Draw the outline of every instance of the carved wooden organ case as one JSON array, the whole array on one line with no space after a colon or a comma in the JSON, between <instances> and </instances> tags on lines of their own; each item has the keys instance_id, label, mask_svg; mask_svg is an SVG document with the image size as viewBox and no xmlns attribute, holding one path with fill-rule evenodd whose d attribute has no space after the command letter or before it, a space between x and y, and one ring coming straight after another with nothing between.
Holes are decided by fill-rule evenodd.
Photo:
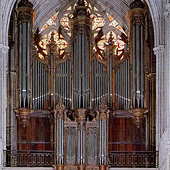
<instances>
[{"instance_id":1,"label":"carved wooden organ case","mask_svg":"<svg viewBox=\"0 0 170 170\"><path fill-rule=\"evenodd\" d=\"M123 151L146 150L145 139L145 122L142 121L146 112L144 103L145 99L144 89L145 91L145 71L144 69L145 61L143 49L144 33L144 10L142 5L140 8L140 12L136 14L132 6L131 14L131 34L130 55L126 48L118 49L114 42L114 33L110 31L108 38L103 47L100 47L100 41L103 41L104 34L101 27L94 39L92 28L92 18L88 9L84 1L79 1L75 7L73 15L70 19L71 27L71 37L67 49L58 48L55 39L54 32L52 32L50 40L47 46L47 53L45 53L43 48L39 45L41 38L38 29L34 35L34 42L37 48L31 51L32 55L30 59L31 33L30 29L31 25L30 16L25 20L19 19L19 64L18 68L19 76L19 108L16 112L19 119L22 124L18 124L18 139L20 141L18 146L20 150L28 149L33 150L50 150L54 151L54 162L59 168L64 167L66 169L79 167L79 169L90 166L106 168L108 161L108 151ZM60 40L64 39L65 34L61 25L58 31L58 36ZM123 32L120 38L127 47L128 44L127 37ZM21 6L19 14L22 17L22 9L25 13ZM138 16L142 20L134 19ZM32 7L28 6L29 10L29 14ZM134 135L138 134L137 140ZM41 55L40 59L37 53ZM28 141L37 141L32 143ZM127 129L127 134L124 130Z\"/></svg>"}]
</instances>

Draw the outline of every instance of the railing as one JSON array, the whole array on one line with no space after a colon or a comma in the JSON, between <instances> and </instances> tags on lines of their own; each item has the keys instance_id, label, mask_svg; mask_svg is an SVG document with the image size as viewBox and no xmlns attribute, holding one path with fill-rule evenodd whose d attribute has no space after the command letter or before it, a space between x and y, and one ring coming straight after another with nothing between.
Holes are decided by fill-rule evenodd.
<instances>
[{"instance_id":1,"label":"railing","mask_svg":"<svg viewBox=\"0 0 170 170\"><path fill-rule=\"evenodd\" d=\"M4 151L4 166L9 167L52 167L50 166L54 165L54 152L52 151L33 151L29 150L21 151L17 151L11 150L13 151Z\"/></svg>"},{"instance_id":2,"label":"railing","mask_svg":"<svg viewBox=\"0 0 170 170\"><path fill-rule=\"evenodd\" d=\"M109 152L109 166L112 167L131 167L136 168L134 167L150 168L154 168L158 167L158 153L156 152L142 152L144 151L138 152L140 151L134 152L126 152L118 151L114 152L113 151Z\"/></svg>"},{"instance_id":3,"label":"railing","mask_svg":"<svg viewBox=\"0 0 170 170\"><path fill-rule=\"evenodd\" d=\"M52 151L30 151L26 150L28 151L4 151L4 166L9 167L50 167L55 164L54 163L54 152ZM128 152L118 151L114 152L113 151L109 152L109 167L131 167L136 168L140 167L145 168L154 168L158 167L158 153L156 152Z\"/></svg>"}]
</instances>

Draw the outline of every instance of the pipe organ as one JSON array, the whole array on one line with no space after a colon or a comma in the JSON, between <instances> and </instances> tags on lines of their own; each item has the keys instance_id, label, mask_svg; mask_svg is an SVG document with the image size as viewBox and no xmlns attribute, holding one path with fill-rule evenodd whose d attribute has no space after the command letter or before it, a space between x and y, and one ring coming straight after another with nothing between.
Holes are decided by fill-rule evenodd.
<instances>
[{"instance_id":1,"label":"pipe organ","mask_svg":"<svg viewBox=\"0 0 170 170\"><path fill-rule=\"evenodd\" d=\"M120 36L116 44L113 32L110 32L108 38L105 35L105 41L102 48L99 43L104 40L101 26L94 39L92 27L92 18L88 8L85 4L84 0L78 0L73 13L72 17L70 17L70 32L71 38L67 45L69 50L62 49L58 46L62 44L64 38L61 29L56 43L55 32L52 32L45 50L40 45L41 37L37 31L34 36L34 42L36 46L37 52L32 58L30 48L32 42L31 33L32 25L30 20L22 20L22 13L27 12L29 16L33 7L30 2L26 0L28 4L25 11L25 1L21 0L18 7L19 15L18 22L19 40L19 56L18 69L19 75L18 79L19 85L19 108L16 112L19 120L29 132L29 129L25 126L30 123L29 127L33 126L36 121L32 118L45 118L49 120L47 129L51 129L48 135L48 139L44 139L44 142L48 141L48 148L54 151L54 163L57 170L68 169L73 169L86 170L95 169L106 170L109 159L108 157L109 145L116 145L111 140L115 135L108 131L114 131L116 125L111 123L110 119L116 119L117 124L123 120L124 125L128 126L126 122L131 122L132 116L136 123L138 131L141 125L145 128L143 121L146 110L144 105L145 99L144 90L145 92L145 74L144 37L144 27L143 22L138 23L139 20L135 19L136 15L144 17L144 11L143 6L139 7L140 12L132 5L130 13L132 26L130 35L132 40L130 45L131 49L130 56L125 51L124 47L120 47L119 41L123 41L123 37L128 38L124 35ZM20 138L25 135L23 131L19 129ZM41 145L39 140L34 146ZM141 136L147 131L141 130ZM146 139L141 137L141 143ZM40 58L38 55L44 56Z\"/></svg>"},{"instance_id":2,"label":"pipe organ","mask_svg":"<svg viewBox=\"0 0 170 170\"><path fill-rule=\"evenodd\" d=\"M130 108L130 77L130 63L129 59L127 59L122 63L120 64L118 69L115 72L115 85L114 89L115 93L115 108L119 110L129 110Z\"/></svg>"}]
</instances>

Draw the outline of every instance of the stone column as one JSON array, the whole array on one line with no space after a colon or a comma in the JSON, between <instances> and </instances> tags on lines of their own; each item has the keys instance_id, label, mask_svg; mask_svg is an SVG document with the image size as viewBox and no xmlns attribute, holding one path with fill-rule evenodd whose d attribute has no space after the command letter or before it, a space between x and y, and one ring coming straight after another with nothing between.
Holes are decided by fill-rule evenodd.
<instances>
[{"instance_id":1,"label":"stone column","mask_svg":"<svg viewBox=\"0 0 170 170\"><path fill-rule=\"evenodd\" d=\"M2 44L0 44L0 169L2 168L3 164L3 150L6 150L6 118L7 100L7 71L8 53L8 47Z\"/></svg>"},{"instance_id":2,"label":"stone column","mask_svg":"<svg viewBox=\"0 0 170 170\"><path fill-rule=\"evenodd\" d=\"M164 68L164 78L165 82L164 80L165 98L164 96L165 100L164 107L166 113L165 113L166 115L167 125L169 136L168 135L169 141L169 145L170 143L170 122L169 124L170 116L170 67L169 69L170 63L170 47L169 49L170 45L170 2L166 7L166 12L164 13L166 22L166 54Z\"/></svg>"},{"instance_id":3,"label":"stone column","mask_svg":"<svg viewBox=\"0 0 170 170\"><path fill-rule=\"evenodd\" d=\"M153 49L156 56L156 133L157 149L158 151L158 145L161 137L164 131L165 127L164 121L165 117L165 110L163 109L164 107L164 102L166 102L164 98L164 82L165 84L164 77L164 71L165 49L165 45L159 45Z\"/></svg>"}]
</instances>

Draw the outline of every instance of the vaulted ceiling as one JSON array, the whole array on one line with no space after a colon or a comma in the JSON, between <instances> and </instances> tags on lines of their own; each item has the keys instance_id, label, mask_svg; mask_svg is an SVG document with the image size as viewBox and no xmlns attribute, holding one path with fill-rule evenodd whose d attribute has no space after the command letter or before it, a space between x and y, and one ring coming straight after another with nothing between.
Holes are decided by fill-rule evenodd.
<instances>
[{"instance_id":1,"label":"vaulted ceiling","mask_svg":"<svg viewBox=\"0 0 170 170\"><path fill-rule=\"evenodd\" d=\"M56 11L63 10L64 10L65 7L71 5L69 4L74 3L77 1L75 0L30 0L34 5L34 9L36 10L36 14L35 27L39 27L41 28L48 19L56 13ZM126 14L129 9L130 3L134 1L135 0L90 0L89 3L97 5L100 9L102 11L106 11L116 19L122 27L127 28Z\"/></svg>"}]
</instances>

